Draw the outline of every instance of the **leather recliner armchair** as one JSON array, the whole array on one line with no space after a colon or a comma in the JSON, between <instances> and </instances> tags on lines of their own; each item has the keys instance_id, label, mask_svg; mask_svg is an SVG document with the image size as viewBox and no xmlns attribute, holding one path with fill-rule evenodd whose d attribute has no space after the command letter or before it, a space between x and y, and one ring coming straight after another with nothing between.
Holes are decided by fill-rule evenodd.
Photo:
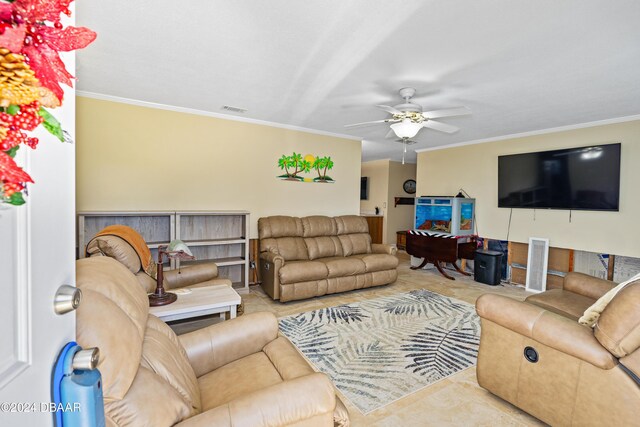
<instances>
[{"instance_id":1,"label":"leather recliner armchair","mask_svg":"<svg viewBox=\"0 0 640 427\"><path fill-rule=\"evenodd\" d=\"M582 312L614 285L610 282L576 273L571 273L566 277L563 289L547 291L521 302L503 296L486 294L477 299L476 305L482 328L477 368L477 377L479 385L552 426L620 426L637 424L640 405L640 281L633 282L621 290L603 310L594 328L579 324L577 320Z\"/></svg>"},{"instance_id":2,"label":"leather recliner armchair","mask_svg":"<svg viewBox=\"0 0 640 427\"><path fill-rule=\"evenodd\" d=\"M286 338L278 336L278 322L271 313L255 313L178 336L163 322L149 313L147 296L139 286L133 274L120 263L108 257L80 259L77 263L77 286L83 291L83 299L77 311L76 333L78 344L84 347L99 347L101 356L98 366L102 376L106 420L109 427L177 426L186 427L215 426L349 426L349 417L344 406L336 396L332 384L324 374L314 372Z\"/></svg>"},{"instance_id":3,"label":"leather recliner armchair","mask_svg":"<svg viewBox=\"0 0 640 427\"><path fill-rule=\"evenodd\" d=\"M136 277L147 293L153 293L156 287L156 280L145 272L139 256L132 246L120 237L113 235L98 235L91 239L87 245L86 252L89 257L102 256L107 256L115 259L128 268ZM164 271L164 290L186 287L200 287L224 284L232 286L231 280L224 278L218 278L218 269L216 264L212 262L185 267L175 270Z\"/></svg>"}]
</instances>

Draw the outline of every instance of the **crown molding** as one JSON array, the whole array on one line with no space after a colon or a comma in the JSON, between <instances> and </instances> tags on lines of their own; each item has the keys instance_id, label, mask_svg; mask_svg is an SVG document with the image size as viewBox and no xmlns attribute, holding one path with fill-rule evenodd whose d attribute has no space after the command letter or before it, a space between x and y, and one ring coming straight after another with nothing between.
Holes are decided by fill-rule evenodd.
<instances>
[{"instance_id":1,"label":"crown molding","mask_svg":"<svg viewBox=\"0 0 640 427\"><path fill-rule=\"evenodd\" d=\"M126 104L148 108L164 110L175 112L216 118L266 126L273 127L319 135L328 136L359 141L363 139L354 136L324 131L268 121L248 118L213 112L150 102L108 95L78 90L75 96L99 100Z\"/></svg>"},{"instance_id":2,"label":"crown molding","mask_svg":"<svg viewBox=\"0 0 640 427\"><path fill-rule=\"evenodd\" d=\"M558 127L526 132L507 135L475 140L434 147L424 148L415 150L416 153L439 150L476 144L500 141L510 139L521 138L558 132L574 130L598 126L621 123L638 120L640 120L640 115L634 115L622 117L602 120Z\"/></svg>"}]
</instances>

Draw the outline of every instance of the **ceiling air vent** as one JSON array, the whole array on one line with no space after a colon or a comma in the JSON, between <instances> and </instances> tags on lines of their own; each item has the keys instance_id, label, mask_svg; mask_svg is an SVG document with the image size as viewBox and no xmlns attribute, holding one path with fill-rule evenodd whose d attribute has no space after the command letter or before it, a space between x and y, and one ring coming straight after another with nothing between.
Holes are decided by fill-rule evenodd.
<instances>
[{"instance_id":1,"label":"ceiling air vent","mask_svg":"<svg viewBox=\"0 0 640 427\"><path fill-rule=\"evenodd\" d=\"M549 245L549 240L542 238L529 238L527 270L526 279L526 290L533 292L542 292L546 290L547 272Z\"/></svg>"},{"instance_id":2,"label":"ceiling air vent","mask_svg":"<svg viewBox=\"0 0 640 427\"><path fill-rule=\"evenodd\" d=\"M230 112L239 113L244 113L248 110L247 109L243 108L225 105L224 106L223 104L222 109Z\"/></svg>"}]
</instances>

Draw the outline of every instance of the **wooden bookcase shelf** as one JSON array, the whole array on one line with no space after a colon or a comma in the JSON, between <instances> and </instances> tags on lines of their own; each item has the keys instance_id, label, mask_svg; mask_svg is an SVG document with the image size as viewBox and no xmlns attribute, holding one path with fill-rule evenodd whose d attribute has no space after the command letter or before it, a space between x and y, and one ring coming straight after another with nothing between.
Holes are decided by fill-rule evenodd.
<instances>
[{"instance_id":1,"label":"wooden bookcase shelf","mask_svg":"<svg viewBox=\"0 0 640 427\"><path fill-rule=\"evenodd\" d=\"M157 259L157 248L175 239L184 241L196 257L196 261L182 262L183 266L209 262L215 262L219 269L219 277L229 278L238 292L248 292L249 274L249 211L149 211L145 212L127 211L102 211L100 212L78 212L78 220L77 241L79 258L84 258L87 242L99 231L108 225L121 224L129 226L137 230L146 241L155 259ZM180 267L180 262L172 262L170 268Z\"/></svg>"}]
</instances>

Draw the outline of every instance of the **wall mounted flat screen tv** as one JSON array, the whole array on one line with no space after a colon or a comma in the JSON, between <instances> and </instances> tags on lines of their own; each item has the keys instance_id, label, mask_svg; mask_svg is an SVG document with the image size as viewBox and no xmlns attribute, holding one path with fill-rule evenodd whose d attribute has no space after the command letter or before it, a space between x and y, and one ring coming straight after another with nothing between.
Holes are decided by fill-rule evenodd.
<instances>
[{"instance_id":1,"label":"wall mounted flat screen tv","mask_svg":"<svg viewBox=\"0 0 640 427\"><path fill-rule=\"evenodd\" d=\"M521 154L498 156L498 206L506 208L534 208L619 211L619 204L621 143Z\"/></svg>"}]
</instances>

